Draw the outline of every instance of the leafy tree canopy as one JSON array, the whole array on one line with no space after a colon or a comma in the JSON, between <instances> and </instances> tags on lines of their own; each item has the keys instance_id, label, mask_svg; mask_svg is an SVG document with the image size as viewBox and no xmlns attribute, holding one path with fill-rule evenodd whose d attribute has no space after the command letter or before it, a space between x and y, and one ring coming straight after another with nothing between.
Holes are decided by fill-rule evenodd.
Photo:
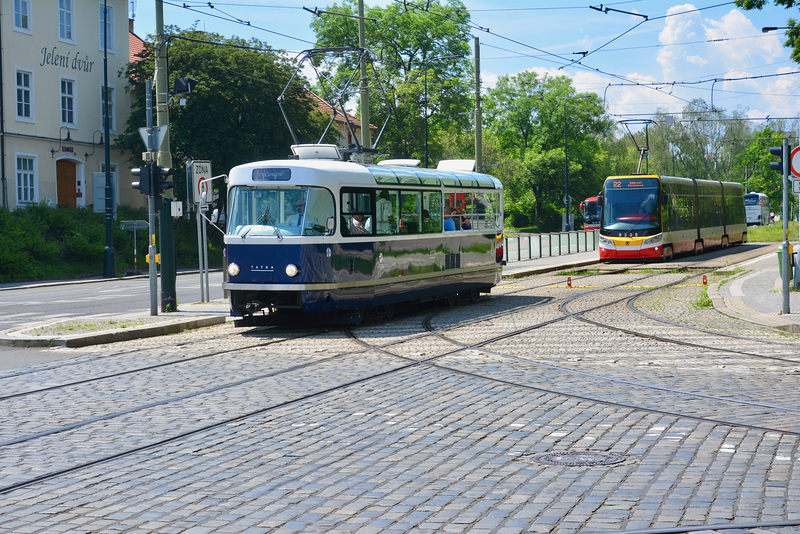
<instances>
[{"instance_id":1,"label":"leafy tree canopy","mask_svg":"<svg viewBox=\"0 0 800 534\"><path fill-rule=\"evenodd\" d=\"M227 39L217 34L168 27L169 92L176 78L188 77L197 80L197 85L186 98L186 106L178 105L177 97L170 102L170 136L173 168L182 169L186 160L197 159L210 160L215 174L227 173L233 166L246 162L274 158L287 158L293 140L276 100L294 72L296 66L258 40ZM155 67L153 48L148 44L139 61L128 65L127 70L132 98L132 109L124 132L117 141L117 147L128 150L132 161L137 161L145 149L137 130L146 125L145 80L153 78ZM301 134L319 137L326 121L299 82L287 90L287 112L294 128ZM183 180L175 179L176 186L181 190Z\"/></svg>"},{"instance_id":2,"label":"leafy tree canopy","mask_svg":"<svg viewBox=\"0 0 800 534\"><path fill-rule=\"evenodd\" d=\"M456 123L466 128L469 118L461 114L472 109L469 95L471 71L469 61L469 13L459 0L431 0L423 7L400 3L391 3L385 7L370 7L365 10L366 22L365 46L369 50L372 69L370 77L370 123L381 126L390 118L378 149L395 157L423 157L425 149L425 124L427 119L429 131L429 149L436 160L443 148L436 135L444 123ZM325 11L346 15L323 14L312 22L319 47L358 47L358 21L354 17L358 13L356 0L343 0L341 4L326 7ZM349 77L356 68L357 56L353 55L335 66L333 62L321 58L320 65L342 87L344 78ZM358 91L357 86L351 88L350 97Z\"/></svg>"}]
</instances>

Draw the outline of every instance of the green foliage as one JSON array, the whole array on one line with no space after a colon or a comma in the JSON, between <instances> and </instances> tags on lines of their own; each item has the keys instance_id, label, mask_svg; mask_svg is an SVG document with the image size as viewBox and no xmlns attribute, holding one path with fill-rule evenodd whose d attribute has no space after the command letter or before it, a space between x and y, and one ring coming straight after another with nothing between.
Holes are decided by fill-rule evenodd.
<instances>
[{"instance_id":1,"label":"green foliage","mask_svg":"<svg viewBox=\"0 0 800 534\"><path fill-rule=\"evenodd\" d=\"M546 232L560 229L566 186L573 201L570 209L578 221L580 200L598 193L608 170L606 153L601 149L601 141L610 135L612 124L603 112L598 95L577 95L568 77L541 77L533 72L523 72L517 75L500 77L496 89L486 95L486 137L495 141L504 155L495 175L502 180L506 191L506 207L507 219L513 226L534 225ZM568 160L568 171L565 158L565 149Z\"/></svg>"},{"instance_id":2,"label":"green foliage","mask_svg":"<svg viewBox=\"0 0 800 534\"><path fill-rule=\"evenodd\" d=\"M380 141L380 151L398 158L416 158L425 160L425 120L427 114L429 162L437 162L445 148L439 136L441 131L455 125L463 129L468 128L469 118L465 113L473 108L469 95L471 68L466 58L469 54L469 13L459 0L432 0L423 7L408 3L391 3L385 7L370 7L365 10L365 16L376 20L366 24L366 47L378 57L371 57L370 90L370 122L381 127L389 116L389 124ZM319 47L358 47L358 24L355 18L330 15L324 15L311 21ZM320 67L329 73L340 87L356 68L357 54L342 58L320 58ZM324 10L354 16L358 13L356 0L344 0ZM351 86L345 101L353 98L358 88ZM427 106L425 101L427 87Z\"/></svg>"},{"instance_id":3,"label":"green foliage","mask_svg":"<svg viewBox=\"0 0 800 534\"><path fill-rule=\"evenodd\" d=\"M195 159L210 160L215 174L227 173L234 165L265 159L286 159L293 140L277 102L278 97L295 72L295 66L264 43L254 39L247 41L237 38L227 39L217 34L169 27L169 88L173 86L175 78L191 77L198 82L194 90L186 97L186 106L178 106L176 97L170 106L170 137L176 198L185 198L185 161ZM139 162L143 148L138 129L146 124L145 80L153 78L154 70L153 50L148 44L140 62L129 64L127 70L133 104L124 135L120 135L116 146L128 152L132 161ZM286 93L284 106L298 137L307 139L313 133L317 138L323 132L326 121L303 86L302 78L297 78ZM216 181L214 185L225 205L225 188Z\"/></svg>"},{"instance_id":4,"label":"green foliage","mask_svg":"<svg viewBox=\"0 0 800 534\"><path fill-rule=\"evenodd\" d=\"M105 216L84 208L52 207L36 205L14 210L0 210L0 283L79 278L102 275L105 245ZM134 236L132 231L121 230L120 225L121 220L148 220L143 212L120 205L116 220L112 224L112 244L115 254L116 275L122 275L133 271ZM196 268L198 260L196 221L181 220L176 222L177 264L178 268ZM208 232L209 240L209 264L213 267L222 264L222 234L211 227ZM136 242L139 271L147 272L146 258L148 243L148 231L137 231Z\"/></svg>"}]
</instances>

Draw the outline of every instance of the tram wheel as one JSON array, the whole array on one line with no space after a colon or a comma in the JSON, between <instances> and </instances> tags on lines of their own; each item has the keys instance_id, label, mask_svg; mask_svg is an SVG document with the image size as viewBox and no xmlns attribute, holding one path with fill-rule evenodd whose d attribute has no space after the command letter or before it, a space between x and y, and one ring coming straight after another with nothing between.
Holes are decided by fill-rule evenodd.
<instances>
[{"instance_id":1,"label":"tram wheel","mask_svg":"<svg viewBox=\"0 0 800 534\"><path fill-rule=\"evenodd\" d=\"M447 297L448 306L450 307L454 307L456 305L457 301L457 295L451 295Z\"/></svg>"},{"instance_id":2,"label":"tram wheel","mask_svg":"<svg viewBox=\"0 0 800 534\"><path fill-rule=\"evenodd\" d=\"M383 315L385 319L391 319L395 317L397 311L397 307L396 304L386 304L383 308Z\"/></svg>"},{"instance_id":3,"label":"tram wheel","mask_svg":"<svg viewBox=\"0 0 800 534\"><path fill-rule=\"evenodd\" d=\"M666 263L667 262L669 262L673 260L673 251L672 246L665 246L662 252L662 261Z\"/></svg>"},{"instance_id":4,"label":"tram wheel","mask_svg":"<svg viewBox=\"0 0 800 534\"><path fill-rule=\"evenodd\" d=\"M472 303L473 302L479 302L481 293L479 289L471 289L469 293L469 297Z\"/></svg>"}]
</instances>

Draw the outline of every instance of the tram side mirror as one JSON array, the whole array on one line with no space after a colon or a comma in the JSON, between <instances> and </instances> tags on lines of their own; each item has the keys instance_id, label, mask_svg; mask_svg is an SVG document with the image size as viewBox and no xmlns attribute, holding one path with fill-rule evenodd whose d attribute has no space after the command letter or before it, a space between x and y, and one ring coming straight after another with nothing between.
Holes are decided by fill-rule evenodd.
<instances>
[{"instance_id":1,"label":"tram side mirror","mask_svg":"<svg viewBox=\"0 0 800 534\"><path fill-rule=\"evenodd\" d=\"M326 223L326 227L329 232L332 231L335 227L335 218L333 217L328 217Z\"/></svg>"},{"instance_id":2,"label":"tram side mirror","mask_svg":"<svg viewBox=\"0 0 800 534\"><path fill-rule=\"evenodd\" d=\"M219 217L219 211L218 209L214 209L211 215L210 219L212 223L216 223L218 221Z\"/></svg>"},{"instance_id":3,"label":"tram side mirror","mask_svg":"<svg viewBox=\"0 0 800 534\"><path fill-rule=\"evenodd\" d=\"M661 204L663 205L667 205L668 202L668 198L666 193L662 193L661 200Z\"/></svg>"}]
</instances>

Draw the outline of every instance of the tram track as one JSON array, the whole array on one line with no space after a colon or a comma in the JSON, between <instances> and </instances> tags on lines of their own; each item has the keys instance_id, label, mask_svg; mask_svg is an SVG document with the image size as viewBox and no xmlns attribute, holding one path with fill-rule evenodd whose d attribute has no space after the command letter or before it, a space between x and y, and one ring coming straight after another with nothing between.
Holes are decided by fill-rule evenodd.
<instances>
[{"instance_id":1,"label":"tram track","mask_svg":"<svg viewBox=\"0 0 800 534\"><path fill-rule=\"evenodd\" d=\"M23 481L0 488L0 494L9 492L24 486L65 474L81 467L89 467L101 462L140 452L150 448L207 430L212 430L222 425L262 414L290 404L307 400L326 392L331 392L383 376L388 373L394 373L419 365L418 361L400 357L404 365L394 365L388 370L363 376L354 381L346 381L336 386L315 391L308 394L296 396L290 400L263 407L243 414L239 413L234 416L181 433L174 437L129 448L127 452L120 452L80 464L75 467L54 471L48 475L43 475L27 481ZM38 442L100 423L106 423L114 419L149 409L159 408L169 404L234 387L306 369L362 353L364 349L341 354L292 368L213 388L187 395L172 398L90 418L48 430L6 440L0 444L0 449L7 451L14 451L28 442ZM421 332L411 336L405 336L384 346L388 346L406 343L413 338L430 336L426 333ZM42 393L66 387L71 384L63 384L57 388L49 388L39 391ZM538 302L529 308L542 305ZM1 462L3 451L0 451ZM103 380L97 377L96 381Z\"/></svg>"},{"instance_id":2,"label":"tram track","mask_svg":"<svg viewBox=\"0 0 800 534\"><path fill-rule=\"evenodd\" d=\"M713 423L800 436L800 431L784 428L774 428L695 415L674 411L659 410L631 403L622 403L594 396L579 395L554 388L534 387L524 380L511 380L485 373L471 371L460 362L447 362L463 356L465 352L477 350L506 362L510 360L516 361L521 370L514 371L521 376L531 373L531 367L575 375L574 370L555 368L488 347L566 321L576 318L574 313L564 313L565 303L610 288L604 287L568 297L539 301L527 306L517 306L512 309L484 315L472 321L461 322L457 328L463 328L466 322L474 326L486 322L518 317L525 312L558 304L560 316L528 325L502 335L485 338L475 343L466 344L448 336L447 332L454 328L436 328L431 324L434 319L443 315L449 309L437 311L423 319L421 328L386 343L370 343L357 334L349 336L362 346L362 350L345 352L290 369L280 370L270 376L265 375L212 389L232 388L278 376L291 375L333 364L341 364L343 360L369 351L378 352L390 359L384 361L382 368L366 374L353 371L341 375L340 383L332 384L329 378L315 386L304 379L293 378L296 386L302 380L302 387L279 402L265 403L254 409L205 424L196 423L195 428L189 428L164 439L150 440L114 454L100 454L88 461L74 461L70 468L52 470L47 474L15 482L0 488L0 493L7 493L26 486L107 461L137 453L242 420L261 415L327 394L423 365L515 388L525 389L633 410L647 411L679 418L683 417ZM432 337L450 344L450 348L432 356L410 357L387 349L401 345L428 341ZM35 442L74 430L66 426L56 431L32 436L24 441ZM129 410L86 421L84 427L128 414ZM199 392L181 399L177 398L153 404L154 407L202 395L207 392ZM5 448L12 452L22 441L7 440ZM760 409L781 409L785 407L750 403ZM607 382L623 383L598 374L595 379ZM614 299L615 303L629 302L635 295ZM672 391L662 388L658 392L685 395L692 393ZM629 383L629 387L645 387L648 385ZM731 402L736 399L719 399L714 396L714 400ZM519 290L519 294L538 288ZM582 374L587 378L591 373Z\"/></svg>"}]
</instances>

